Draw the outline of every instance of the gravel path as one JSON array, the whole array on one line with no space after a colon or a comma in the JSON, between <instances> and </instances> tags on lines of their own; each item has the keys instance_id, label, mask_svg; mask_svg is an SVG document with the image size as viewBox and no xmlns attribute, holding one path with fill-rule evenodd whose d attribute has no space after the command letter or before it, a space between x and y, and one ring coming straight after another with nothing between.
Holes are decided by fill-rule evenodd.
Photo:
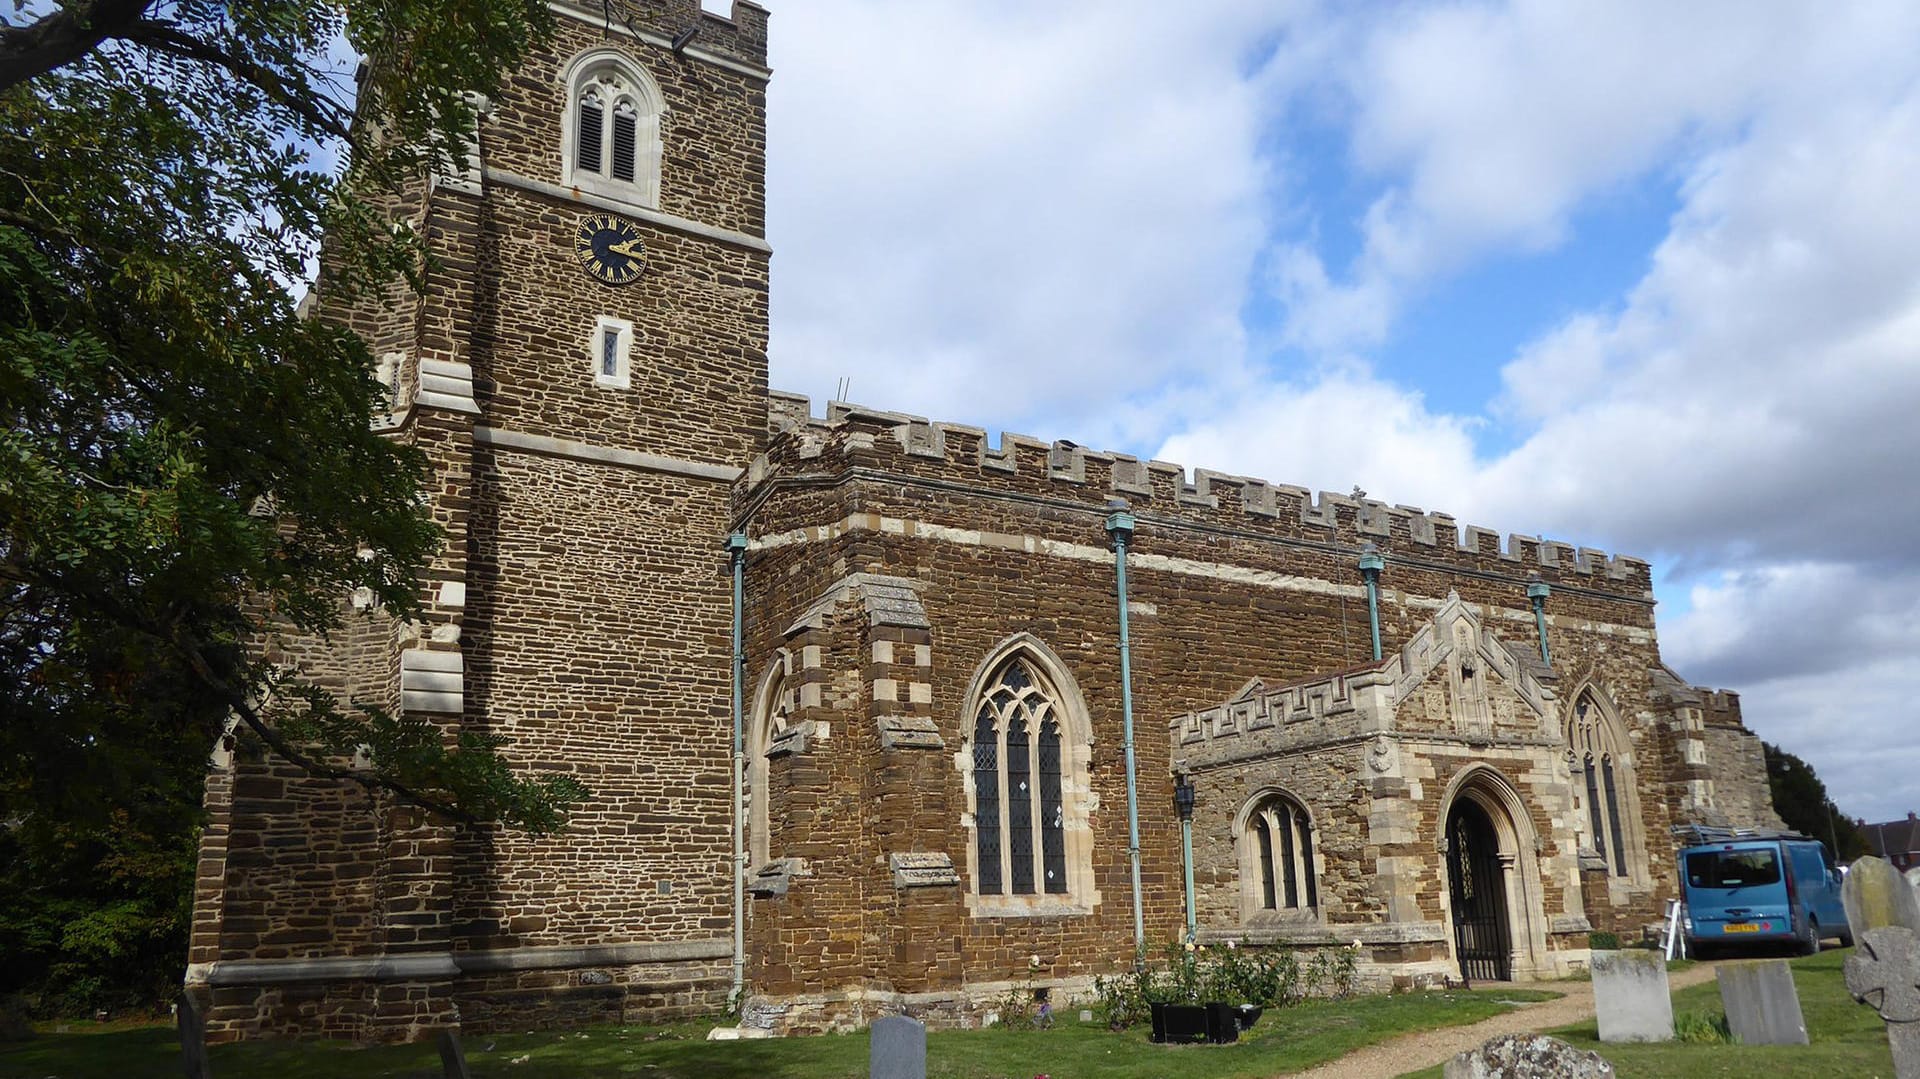
<instances>
[{"instance_id":1,"label":"gravel path","mask_svg":"<svg viewBox=\"0 0 1920 1079\"><path fill-rule=\"evenodd\" d=\"M1562 998L1526 1005L1472 1025L1445 1028L1407 1035L1359 1050L1334 1061L1294 1075L1296 1079L1386 1079L1442 1064L1458 1053L1473 1048L1500 1034L1541 1031L1571 1024L1593 1015L1593 991L1591 981L1534 984L1523 987L1566 992ZM1675 990L1714 979L1713 965L1704 963L1670 975L1670 988Z\"/></svg>"}]
</instances>

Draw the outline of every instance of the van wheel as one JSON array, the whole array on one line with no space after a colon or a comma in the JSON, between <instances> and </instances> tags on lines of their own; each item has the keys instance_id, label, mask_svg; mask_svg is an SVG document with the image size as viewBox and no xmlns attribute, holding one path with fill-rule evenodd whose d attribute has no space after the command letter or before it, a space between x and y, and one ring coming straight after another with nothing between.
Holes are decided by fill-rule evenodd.
<instances>
[{"instance_id":1,"label":"van wheel","mask_svg":"<svg viewBox=\"0 0 1920 1079\"><path fill-rule=\"evenodd\" d=\"M1839 930L1836 935L1840 943L1841 947L1853 947L1855 942L1853 934L1850 927Z\"/></svg>"},{"instance_id":2,"label":"van wheel","mask_svg":"<svg viewBox=\"0 0 1920 1079\"><path fill-rule=\"evenodd\" d=\"M1717 958L1719 953L1718 946L1704 942L1689 942L1688 951L1689 957L1697 961L1707 961Z\"/></svg>"},{"instance_id":3,"label":"van wheel","mask_svg":"<svg viewBox=\"0 0 1920 1079\"><path fill-rule=\"evenodd\" d=\"M1808 915L1803 922L1800 935L1796 942L1797 946L1796 950L1798 954L1805 956L1817 955L1820 949L1820 932L1817 921Z\"/></svg>"}]
</instances>

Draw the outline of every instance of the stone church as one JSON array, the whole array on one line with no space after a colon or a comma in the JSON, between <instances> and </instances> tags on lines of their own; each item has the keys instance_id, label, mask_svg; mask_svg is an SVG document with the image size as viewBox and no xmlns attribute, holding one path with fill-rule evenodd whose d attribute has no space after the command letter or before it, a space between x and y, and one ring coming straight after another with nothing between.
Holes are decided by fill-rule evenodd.
<instances>
[{"instance_id":1,"label":"stone church","mask_svg":"<svg viewBox=\"0 0 1920 1079\"><path fill-rule=\"evenodd\" d=\"M1184 937L1301 950L1358 946L1360 978L1373 987L1550 977L1582 968L1594 929L1636 936L1674 894L1674 825L1775 825L1759 749L1732 694L1690 686L1661 661L1646 562L1456 523L1451 516L833 402L821 408L767 387L770 246L765 239L766 10L743 0L724 18L689 0L638 0L610 21L604 4L557 0L558 35L486 105L467 158L393 202L437 252L425 293L314 304L370 341L393 399L376 423L432 460L431 512L447 534L415 621L397 621L362 601L331 639L264 641L271 655L347 698L502 739L515 762L578 776L594 793L558 836L458 827L339 783L312 781L243 741L211 762L188 978L216 1039L301 1035L392 1041L458 1022L471 1030L709 1014L739 1000L744 1022L787 1032L856 1025L890 1011L966 1025L1011 989L1080 997L1095 978Z\"/></svg>"}]
</instances>

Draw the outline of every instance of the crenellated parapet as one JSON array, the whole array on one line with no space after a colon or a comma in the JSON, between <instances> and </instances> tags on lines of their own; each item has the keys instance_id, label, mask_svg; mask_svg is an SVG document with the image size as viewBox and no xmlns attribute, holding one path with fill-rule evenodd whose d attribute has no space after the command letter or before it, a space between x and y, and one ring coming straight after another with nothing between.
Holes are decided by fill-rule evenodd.
<instances>
[{"instance_id":1,"label":"crenellated parapet","mask_svg":"<svg viewBox=\"0 0 1920 1079\"><path fill-rule=\"evenodd\" d=\"M734 0L728 15L704 10L700 0L644 0L608 6L595 0L561 0L560 7L577 17L605 23L609 31L660 37L662 45L672 43L689 31L695 31L683 46L689 53L716 55L764 67L767 59L768 9L750 0Z\"/></svg>"},{"instance_id":2,"label":"crenellated parapet","mask_svg":"<svg viewBox=\"0 0 1920 1079\"><path fill-rule=\"evenodd\" d=\"M1518 697L1529 724L1541 733L1558 728L1556 696L1495 634L1488 632L1473 609L1454 595L1394 654L1376 663L1271 687L1256 678L1220 706L1176 717L1169 724L1175 760L1190 769L1305 748L1333 741L1388 733L1397 729L1401 705L1414 701L1435 672L1445 667L1451 675L1447 725L1460 734L1486 733L1487 678L1491 676Z\"/></svg>"},{"instance_id":3,"label":"crenellated parapet","mask_svg":"<svg viewBox=\"0 0 1920 1079\"><path fill-rule=\"evenodd\" d=\"M815 416L805 395L773 392L769 404L770 451L748 471L748 488L780 475L816 472L863 464L989 487L1045 488L1048 495L1102 505L1111 497L1126 498L1139 514L1202 519L1239 528L1356 546L1372 542L1385 549L1470 559L1491 570L1520 574L1538 570L1553 579L1583 578L1593 586L1643 599L1651 596L1650 567L1645 560L1529 535L1507 535L1476 525L1460 525L1450 514L1240 476L1120 453L1091 450L1071 442L1006 432L994 443L983 429L838 401L828 402L825 416Z\"/></svg>"}]
</instances>

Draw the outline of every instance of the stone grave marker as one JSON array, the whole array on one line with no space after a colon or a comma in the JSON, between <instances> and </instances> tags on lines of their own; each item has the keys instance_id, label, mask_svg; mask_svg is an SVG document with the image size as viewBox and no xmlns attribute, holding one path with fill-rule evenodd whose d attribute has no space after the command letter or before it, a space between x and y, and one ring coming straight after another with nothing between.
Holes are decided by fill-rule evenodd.
<instances>
[{"instance_id":1,"label":"stone grave marker","mask_svg":"<svg viewBox=\"0 0 1920 1079\"><path fill-rule=\"evenodd\" d=\"M1915 891L1916 903L1920 906L1920 865L1915 865L1907 870L1905 874L1906 879Z\"/></svg>"},{"instance_id":2,"label":"stone grave marker","mask_svg":"<svg viewBox=\"0 0 1920 1079\"><path fill-rule=\"evenodd\" d=\"M1506 1034L1490 1039L1479 1048L1458 1054L1444 1066L1444 1079L1614 1079L1615 1072L1611 1064L1596 1052L1579 1050L1564 1041L1541 1034Z\"/></svg>"},{"instance_id":3,"label":"stone grave marker","mask_svg":"<svg viewBox=\"0 0 1920 1079\"><path fill-rule=\"evenodd\" d=\"M1790 966L1784 959L1722 964L1715 971L1730 1030L1742 1044L1763 1045L1807 1045L1809 1039Z\"/></svg>"},{"instance_id":4,"label":"stone grave marker","mask_svg":"<svg viewBox=\"0 0 1920 1079\"><path fill-rule=\"evenodd\" d=\"M451 1028L442 1028L437 1035L437 1044L442 1063L444 1079L474 1079L468 1068L458 1033Z\"/></svg>"},{"instance_id":5,"label":"stone grave marker","mask_svg":"<svg viewBox=\"0 0 1920 1079\"><path fill-rule=\"evenodd\" d=\"M191 995L182 994L176 1009L177 1028L182 1051L183 1070L188 1079L213 1079L205 1041L204 1019Z\"/></svg>"},{"instance_id":6,"label":"stone grave marker","mask_svg":"<svg viewBox=\"0 0 1920 1079\"><path fill-rule=\"evenodd\" d=\"M1868 856L1851 863L1842 886L1842 897L1851 931L1857 941L1865 931L1873 928L1896 925L1920 932L1920 899L1916 899L1916 890L1886 859Z\"/></svg>"},{"instance_id":7,"label":"stone grave marker","mask_svg":"<svg viewBox=\"0 0 1920 1079\"><path fill-rule=\"evenodd\" d=\"M1858 949L1845 963L1845 982L1855 999L1873 1006L1885 1023L1894 1063L1894 1079L1920 1079L1920 935L1905 926L1880 926L1858 934Z\"/></svg>"},{"instance_id":8,"label":"stone grave marker","mask_svg":"<svg viewBox=\"0 0 1920 1079\"><path fill-rule=\"evenodd\" d=\"M870 1079L926 1079L926 1026L922 1023L907 1016L886 1016L875 1021L870 1027Z\"/></svg>"},{"instance_id":9,"label":"stone grave marker","mask_svg":"<svg viewBox=\"0 0 1920 1079\"><path fill-rule=\"evenodd\" d=\"M1643 950L1594 951L1590 962L1600 1040L1607 1043L1672 1041L1674 1035L1672 1008L1664 957L1658 952Z\"/></svg>"}]
</instances>

